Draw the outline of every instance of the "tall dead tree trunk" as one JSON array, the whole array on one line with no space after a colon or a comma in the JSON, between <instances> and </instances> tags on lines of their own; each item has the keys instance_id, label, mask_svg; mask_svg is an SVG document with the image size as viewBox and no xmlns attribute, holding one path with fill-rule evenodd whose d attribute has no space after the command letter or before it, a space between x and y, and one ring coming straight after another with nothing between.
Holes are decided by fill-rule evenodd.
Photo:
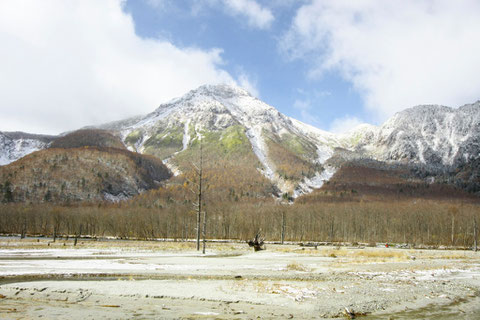
<instances>
[{"instance_id":1,"label":"tall dead tree trunk","mask_svg":"<svg viewBox=\"0 0 480 320\"><path fill-rule=\"evenodd\" d=\"M282 212L282 218L281 235L281 244L284 244L285 235L286 221L286 214L285 210L283 211Z\"/></svg>"},{"instance_id":2,"label":"tall dead tree trunk","mask_svg":"<svg viewBox=\"0 0 480 320\"><path fill-rule=\"evenodd\" d=\"M476 253L477 249L477 221L476 216L474 216L474 227L473 234L474 242L474 246L473 248Z\"/></svg>"},{"instance_id":3,"label":"tall dead tree trunk","mask_svg":"<svg viewBox=\"0 0 480 320\"><path fill-rule=\"evenodd\" d=\"M76 246L78 241L78 237L81 236L83 227L83 224L80 224L75 235L74 242L74 246Z\"/></svg>"},{"instance_id":4,"label":"tall dead tree trunk","mask_svg":"<svg viewBox=\"0 0 480 320\"><path fill-rule=\"evenodd\" d=\"M202 185L203 179L202 181L203 169L203 146L201 136L200 139L200 161L198 169L197 167L198 177L198 192L197 197L198 195L197 216L197 237L196 248L198 252L200 249L200 227L201 223L202 201Z\"/></svg>"},{"instance_id":5,"label":"tall dead tree trunk","mask_svg":"<svg viewBox=\"0 0 480 320\"><path fill-rule=\"evenodd\" d=\"M455 233L455 217L452 213L451 220L451 244L453 247L454 243L455 237L454 239Z\"/></svg>"},{"instance_id":6,"label":"tall dead tree trunk","mask_svg":"<svg viewBox=\"0 0 480 320\"><path fill-rule=\"evenodd\" d=\"M203 213L203 236L203 246L202 253L205 254L206 248L206 235L207 217L207 213L205 210Z\"/></svg>"},{"instance_id":7,"label":"tall dead tree trunk","mask_svg":"<svg viewBox=\"0 0 480 320\"><path fill-rule=\"evenodd\" d=\"M21 239L24 239L26 235L27 227L27 218L24 212L22 227L21 232Z\"/></svg>"}]
</instances>

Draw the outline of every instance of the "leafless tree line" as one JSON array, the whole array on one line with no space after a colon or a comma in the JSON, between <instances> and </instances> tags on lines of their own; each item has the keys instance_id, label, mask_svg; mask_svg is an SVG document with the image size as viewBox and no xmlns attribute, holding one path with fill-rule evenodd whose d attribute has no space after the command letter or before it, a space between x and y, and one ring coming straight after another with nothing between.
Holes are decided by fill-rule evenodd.
<instances>
[{"instance_id":1,"label":"leafless tree line","mask_svg":"<svg viewBox=\"0 0 480 320\"><path fill-rule=\"evenodd\" d=\"M209 214L207 239L250 239L259 229L268 241L283 241L356 242L365 243L382 242L469 247L473 245L476 221L480 221L480 206L473 204L451 203L442 203L430 201L404 202L338 203L291 205L284 205L261 201L250 203L228 203L208 205ZM7 234L58 236L88 236L148 239L165 238L180 240L197 239L197 213L192 210L191 203L173 203L162 207L147 207L120 205L71 206L7 204L0 205L0 233Z\"/></svg>"}]
</instances>

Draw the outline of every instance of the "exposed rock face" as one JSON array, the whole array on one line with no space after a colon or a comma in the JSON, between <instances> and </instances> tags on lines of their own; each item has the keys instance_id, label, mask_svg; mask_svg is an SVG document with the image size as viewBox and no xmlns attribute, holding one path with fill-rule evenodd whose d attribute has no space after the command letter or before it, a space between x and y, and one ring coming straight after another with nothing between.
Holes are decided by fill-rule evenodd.
<instances>
[{"instance_id":1,"label":"exposed rock face","mask_svg":"<svg viewBox=\"0 0 480 320\"><path fill-rule=\"evenodd\" d=\"M284 115L240 88L227 85L206 85L158 107L155 111L147 115L106 124L98 127L111 132L79 131L57 139L51 147L78 147L86 145L121 148L126 146L129 150L158 157L176 174L182 174L186 162L191 161L197 151L200 137L209 150L212 162L227 166L226 161L230 162L230 166L243 166L243 171L261 175L272 183L276 194L288 193L295 197L319 188L334 175L336 171L343 163L350 162L361 164L367 162L394 168L399 165L410 165L415 176L425 179L435 177L444 182L453 183L473 191L477 190L476 183L479 170L480 146L480 101L457 109L441 106L418 106L399 112L380 127L364 124L345 134L335 135L310 126ZM5 164L36 150L46 148L53 138L48 141L24 137L16 139L0 134L0 148L7 151L2 153L1 163ZM261 179L252 178L261 184Z\"/></svg>"},{"instance_id":2,"label":"exposed rock face","mask_svg":"<svg viewBox=\"0 0 480 320\"><path fill-rule=\"evenodd\" d=\"M46 148L55 138L54 136L41 135L29 134L21 132L0 132L0 166L5 165L16 160L21 158L26 155L38 150Z\"/></svg>"},{"instance_id":3,"label":"exposed rock face","mask_svg":"<svg viewBox=\"0 0 480 320\"><path fill-rule=\"evenodd\" d=\"M380 160L406 160L433 166L456 166L478 158L480 150L479 144L480 130L480 102L464 106L457 109L441 106L420 106L408 109L398 113L390 119L381 127L373 144Z\"/></svg>"}]
</instances>

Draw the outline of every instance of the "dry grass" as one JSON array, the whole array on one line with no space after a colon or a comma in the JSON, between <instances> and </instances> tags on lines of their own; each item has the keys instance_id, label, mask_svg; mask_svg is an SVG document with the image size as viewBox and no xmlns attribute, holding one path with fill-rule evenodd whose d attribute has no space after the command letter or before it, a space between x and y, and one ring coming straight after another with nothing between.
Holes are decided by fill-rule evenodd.
<instances>
[{"instance_id":1,"label":"dry grass","mask_svg":"<svg viewBox=\"0 0 480 320\"><path fill-rule=\"evenodd\" d=\"M410 255L417 256L423 259L442 259L453 260L476 259L480 259L480 254L472 251L454 251L448 250L444 251L438 250L418 250L420 251L410 250Z\"/></svg>"},{"instance_id":2,"label":"dry grass","mask_svg":"<svg viewBox=\"0 0 480 320\"><path fill-rule=\"evenodd\" d=\"M165 251L196 251L196 243L191 241L187 242L179 241L150 241L128 240L114 240L100 241L79 239L76 247L73 246L74 238L67 239L57 239L55 243L50 239L28 239L9 239L0 241L0 249L87 249L110 250L131 251L146 251L150 252ZM207 243L207 251L224 252L229 252L246 251L249 249L246 245L235 243Z\"/></svg>"},{"instance_id":3,"label":"dry grass","mask_svg":"<svg viewBox=\"0 0 480 320\"><path fill-rule=\"evenodd\" d=\"M328 247L316 249L310 248L300 248L292 246L279 246L275 248L269 247L277 252L284 253L293 253L332 258L340 258L349 262L376 262L399 261L404 261L409 259L409 257L416 254L402 250L391 248L388 249L384 248L372 248L356 249L341 247Z\"/></svg>"},{"instance_id":4,"label":"dry grass","mask_svg":"<svg viewBox=\"0 0 480 320\"><path fill-rule=\"evenodd\" d=\"M416 254L414 253L403 250L395 249L373 248L355 249L340 247L332 247L322 248L317 250L308 248L301 248L290 246L283 246L273 249L277 252L286 253L294 253L332 258L340 258L347 262L376 262L399 261L405 261L411 258L409 257Z\"/></svg>"},{"instance_id":5,"label":"dry grass","mask_svg":"<svg viewBox=\"0 0 480 320\"><path fill-rule=\"evenodd\" d=\"M408 259L408 255L407 252L394 249L372 249L368 248L370 249L363 249L355 251L352 251L351 256L356 257L361 257L369 259L374 258L382 258L389 259L404 260Z\"/></svg>"},{"instance_id":6,"label":"dry grass","mask_svg":"<svg viewBox=\"0 0 480 320\"><path fill-rule=\"evenodd\" d=\"M308 272L312 270L304 265L297 262L289 262L291 263L287 264L286 269L288 271L295 271Z\"/></svg>"},{"instance_id":7,"label":"dry grass","mask_svg":"<svg viewBox=\"0 0 480 320\"><path fill-rule=\"evenodd\" d=\"M436 250L410 250L390 248L371 248L367 247L362 249L341 247L319 247L318 249L288 245L268 245L268 251L285 254L298 254L316 257L334 258L341 262L365 263L376 262L392 262L409 260L413 258L420 259L480 260L480 254L470 251ZM79 239L76 247L73 246L74 239L57 239L56 243L49 239L27 239L0 239L0 249L88 249L105 250L105 255L111 250L115 250L127 252L132 251L161 252L161 251L176 252L196 251L196 243L192 241L187 242L179 241L151 241L129 240L106 240L100 241ZM242 254L251 252L250 248L244 243L225 243L207 242L207 251L228 254ZM297 270L293 261L286 269Z\"/></svg>"},{"instance_id":8,"label":"dry grass","mask_svg":"<svg viewBox=\"0 0 480 320\"><path fill-rule=\"evenodd\" d=\"M320 251L312 248L299 247L288 245L282 245L272 246L270 245L268 249L275 252L284 253L296 253L310 255L318 255Z\"/></svg>"}]
</instances>

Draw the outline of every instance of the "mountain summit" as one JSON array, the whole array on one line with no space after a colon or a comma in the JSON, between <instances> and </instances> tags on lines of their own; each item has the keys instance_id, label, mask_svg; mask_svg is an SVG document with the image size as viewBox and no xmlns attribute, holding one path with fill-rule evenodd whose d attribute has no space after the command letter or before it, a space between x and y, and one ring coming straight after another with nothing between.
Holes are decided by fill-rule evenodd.
<instances>
[{"instance_id":1,"label":"mountain summit","mask_svg":"<svg viewBox=\"0 0 480 320\"><path fill-rule=\"evenodd\" d=\"M343 146L334 135L309 126L283 115L274 108L254 97L241 88L227 85L207 85L201 87L158 107L155 111L139 119L104 125L103 128L119 131L129 149L138 152L152 154L162 158L173 171L179 173L177 159L180 154L190 148L193 143L202 137L217 134L220 142L228 138L232 130L235 130L239 140L248 145L259 163L258 170L267 178L283 193L290 193L297 195L318 187L333 174L334 169L321 166L333 154L333 148ZM295 163L299 164L299 169L291 167Z\"/></svg>"},{"instance_id":2,"label":"mountain summit","mask_svg":"<svg viewBox=\"0 0 480 320\"><path fill-rule=\"evenodd\" d=\"M204 85L160 106L150 114L110 123L96 127L115 133L130 151L157 156L176 176L188 172L191 162L198 158L200 139L203 144L208 167L218 187L232 188L231 193L240 191L255 196L270 194L296 197L321 187L342 167L349 164L378 167L387 170L402 168L404 177L410 176L410 169L416 178L454 182L473 191L479 191L480 153L480 102L454 109L443 106L418 106L399 112L381 126L362 125L345 134L336 135L313 127L284 115L271 106L252 96L244 89L229 85ZM0 137L6 150L14 150L2 159L5 164L28 153L12 146L20 145L9 137ZM48 144L28 140L32 150L45 148Z\"/></svg>"},{"instance_id":3,"label":"mountain summit","mask_svg":"<svg viewBox=\"0 0 480 320\"><path fill-rule=\"evenodd\" d=\"M410 108L396 114L391 118L379 129L377 138L374 143L381 160L405 160L432 166L446 166L455 167L479 158L480 144L480 101L473 104L469 104L456 109L443 106L427 105Z\"/></svg>"}]
</instances>

